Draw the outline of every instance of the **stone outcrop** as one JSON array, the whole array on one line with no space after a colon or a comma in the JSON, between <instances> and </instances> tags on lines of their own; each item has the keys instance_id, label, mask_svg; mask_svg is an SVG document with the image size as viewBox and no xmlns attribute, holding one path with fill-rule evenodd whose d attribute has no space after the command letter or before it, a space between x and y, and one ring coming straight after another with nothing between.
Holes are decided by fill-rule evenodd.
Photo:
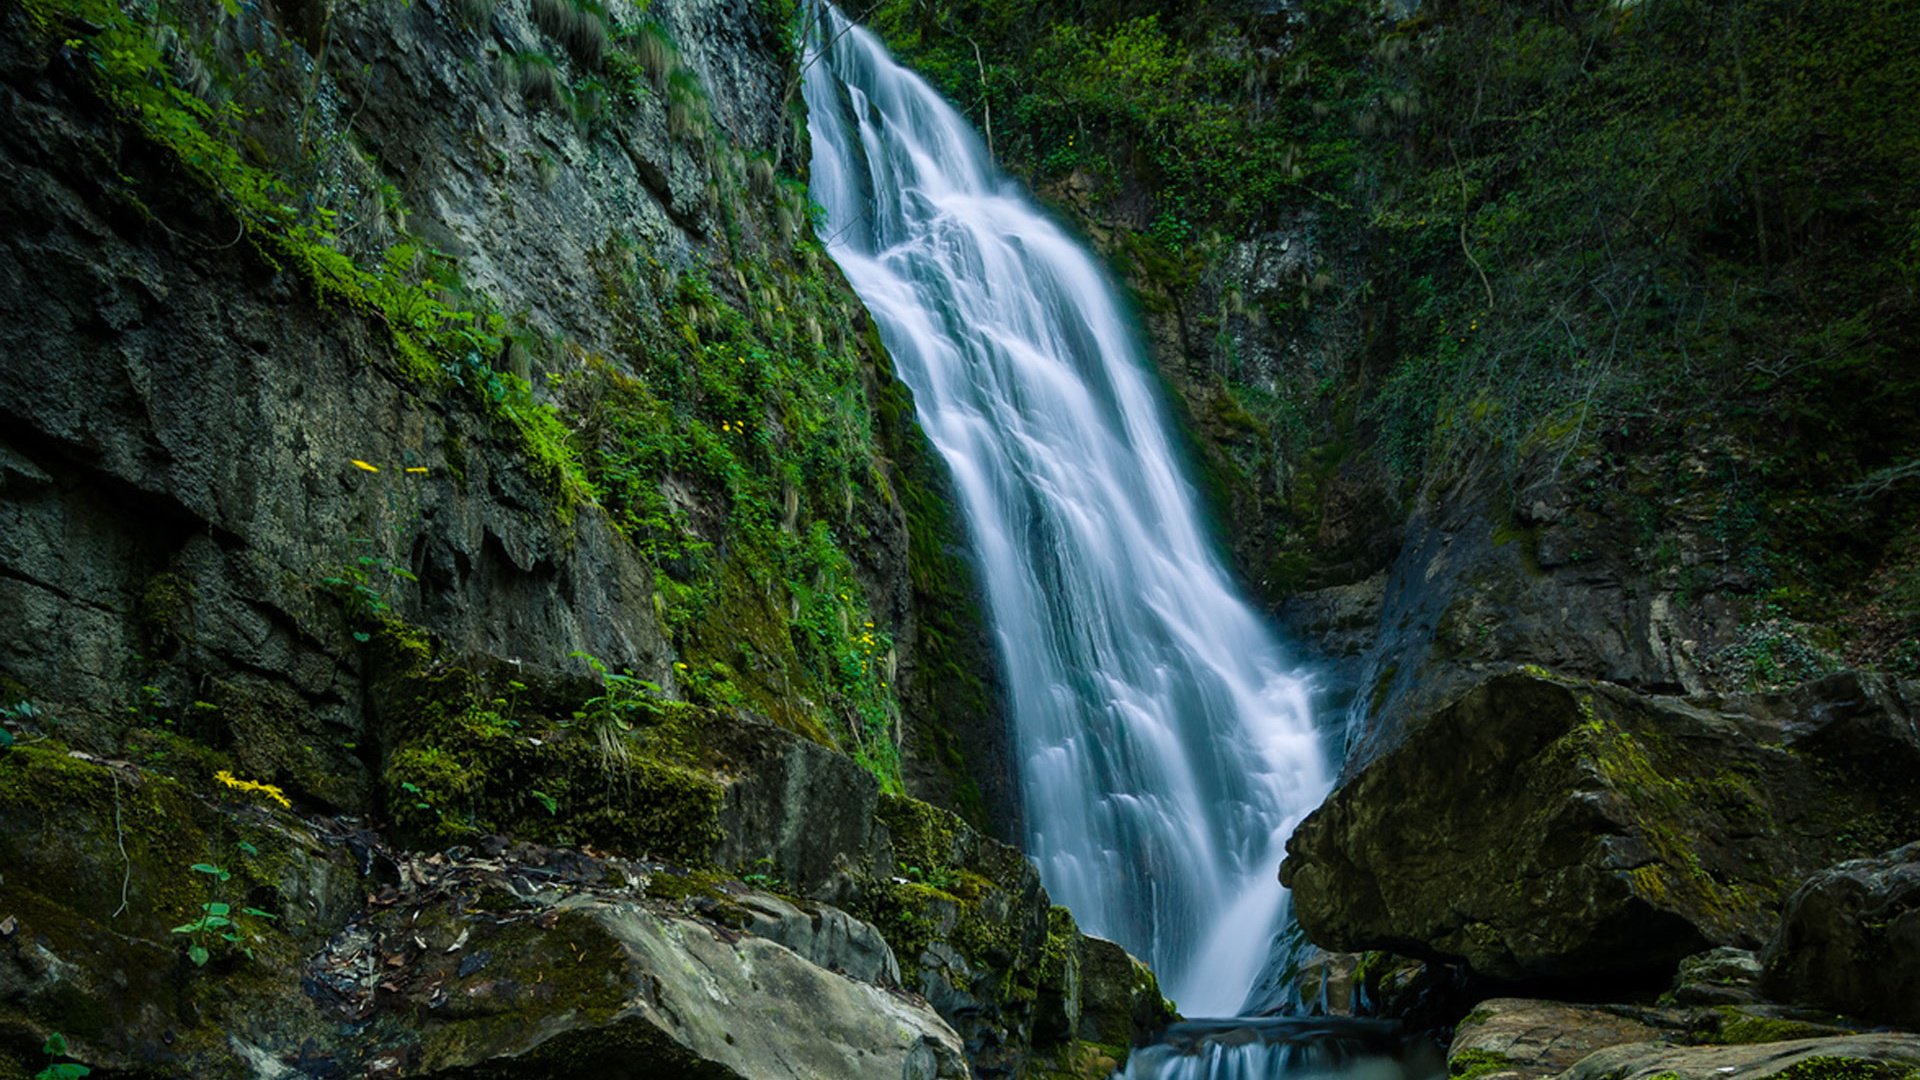
<instances>
[{"instance_id":1,"label":"stone outcrop","mask_svg":"<svg viewBox=\"0 0 1920 1080\"><path fill-rule=\"evenodd\" d=\"M1644 1012L1536 999L1502 998L1481 1002L1457 1027L1448 1051L1451 1072L1458 1076L1469 1072L1478 1080L1541 1080L1561 1074L1597 1050L1622 1044L1655 1041L1673 1032L1675 1024L1650 1023Z\"/></svg>"},{"instance_id":2,"label":"stone outcrop","mask_svg":"<svg viewBox=\"0 0 1920 1080\"><path fill-rule=\"evenodd\" d=\"M1499 997L1482 1002L1459 1023L1448 1052L1449 1074L1461 1080L1596 1080L1603 1077L1680 1077L1769 1076L1782 1073L1804 1080L1833 1077L1867 1077L1876 1080L1905 1080L1920 1052L1920 1037L1904 1034L1871 1034L1725 1006L1711 1009L1575 1003Z\"/></svg>"},{"instance_id":3,"label":"stone outcrop","mask_svg":"<svg viewBox=\"0 0 1920 1080\"><path fill-rule=\"evenodd\" d=\"M1781 922L1766 949L1764 985L1774 996L1912 1030L1920 1030L1920 842L1877 857L1847 861L1813 874L1787 900Z\"/></svg>"},{"instance_id":4,"label":"stone outcrop","mask_svg":"<svg viewBox=\"0 0 1920 1080\"><path fill-rule=\"evenodd\" d=\"M781 890L778 822L759 838L767 854L745 875L486 836L430 855L398 849L359 822L291 813L260 789L190 783L151 769L38 743L0 752L0 866L0 1060L29 1061L49 1030L64 1033L75 1056L96 1066L208 1077L330 1075L341 1069L402 1076L680 1075L745 1078L1018 1076L1038 1067L1107 1067L1172 1018L1150 971L1114 944L1079 935L1063 909L1049 909L1029 863L946 812L891 795L863 832L871 848L837 854L843 874L822 885L877 921ZM233 913L234 940L181 932L209 903ZM189 961L189 943L209 948L204 966ZM794 815L826 815L819 804L795 803Z\"/></svg>"},{"instance_id":5,"label":"stone outcrop","mask_svg":"<svg viewBox=\"0 0 1920 1080\"><path fill-rule=\"evenodd\" d=\"M295 30L328 3L260 3L230 15L208 9L152 29L156 67L131 82L183 81L180 103L208 93L215 116L236 116L245 155L201 161L132 123L86 48L102 27L77 0L9 7L0 54L2 216L27 225L0 238L0 596L0 674L92 749L109 753L129 717L204 704L183 732L337 810L371 807L365 651L338 618L341 607L385 609L431 631L460 653L581 673L580 652L677 693L688 693L687 631L666 624L659 566L612 498L586 501L541 439L585 439L595 402L564 399L558 383L611 369L631 380L633 358L679 314L676 283L714 276L719 298L741 309L792 307L820 333L860 334L866 316L829 266L814 266L826 290L803 301L749 287L742 268L786 255L804 223L793 190L805 171L806 133L787 113L791 51L767 13L741 0L608 5L602 25L657 34L659 71L627 71L629 104L608 104L608 81L540 31L528 3L352 5ZM862 435L884 449L875 492L831 494L846 525L859 602L890 641L898 694L918 707L893 722L915 789L1003 826L1013 818L992 672L961 560L944 549L954 525L910 409L875 342L852 341ZM246 211L248 192L272 175L293 186L330 227L279 238ZM423 359L395 341L451 311L482 328L499 353ZM664 485L685 529L712 545L726 522L715 493L683 478ZM325 276L348 259L423 285L404 311ZM579 114L539 104L522 69L550 72ZM965 710L940 704L957 650L969 650ZM913 575L940 581L939 639L921 647L920 618L934 603ZM772 677L740 661L720 677L749 686ZM550 406L568 415L540 436L527 425ZM790 649L783 614L762 650Z\"/></svg>"},{"instance_id":6,"label":"stone outcrop","mask_svg":"<svg viewBox=\"0 0 1920 1080\"><path fill-rule=\"evenodd\" d=\"M594 4L499 3L151 5L35 0L0 9L1 216L0 368L0 916L0 1078L38 1070L49 1032L97 1070L197 1076L399 1075L994 1076L1049 1062L1112 1063L1165 1016L1150 972L1056 916L1026 859L984 833L1013 821L997 690L941 476L863 313L806 228L804 123L788 108L795 58L778 5L719 0ZM738 395L695 361L745 367L749 351L768 378L832 388L833 432L808 434L794 397ZM864 679L858 703L817 692L852 666ZM796 642L818 636L839 649L822 677ZM967 812L974 824L882 787L876 776ZM766 456L804 443L803 469L777 469ZM781 557L728 562L754 542ZM728 484L698 472L727 454Z\"/></svg>"},{"instance_id":7,"label":"stone outcrop","mask_svg":"<svg viewBox=\"0 0 1920 1080\"><path fill-rule=\"evenodd\" d=\"M1759 1080L1777 1075L1795 1080L1836 1080L1845 1076L1866 1080L1905 1080L1920 1068L1920 1037L1897 1034L1860 1034L1841 1037L1732 1046L1683 1047L1657 1043L1628 1043L1592 1053L1563 1074L1564 1080L1645 1080L1660 1076L1676 1080Z\"/></svg>"},{"instance_id":8,"label":"stone outcrop","mask_svg":"<svg viewBox=\"0 0 1920 1080\"><path fill-rule=\"evenodd\" d=\"M1378 948L1464 964L1480 976L1498 980L1627 977L1669 973L1681 958L1712 945L1756 946L1767 938L1785 893L1812 870L1887 837L1920 830L1920 793L1905 779L1920 762L1920 745L1903 688L1879 676L1841 676L1784 699L1697 702L1644 696L1616 686L1557 679L1535 670L1491 678L1414 726L1402 742L1341 788L1296 830L1282 871L1301 923L1316 943L1340 949Z\"/></svg>"},{"instance_id":9,"label":"stone outcrop","mask_svg":"<svg viewBox=\"0 0 1920 1080\"><path fill-rule=\"evenodd\" d=\"M958 1037L927 1004L890 987L831 970L769 938L662 911L643 902L581 893L524 917L487 912L449 919L430 909L409 922L405 938L425 943L389 992L400 1000L372 1029L372 1043L389 1036L409 1058L409 1071L424 1076L583 1074L614 1077L663 1075L792 1080L826 1076L862 1076L952 1080L970 1075ZM752 893L730 898L744 906L766 903ZM376 924L395 925L398 916L386 914Z\"/></svg>"}]
</instances>

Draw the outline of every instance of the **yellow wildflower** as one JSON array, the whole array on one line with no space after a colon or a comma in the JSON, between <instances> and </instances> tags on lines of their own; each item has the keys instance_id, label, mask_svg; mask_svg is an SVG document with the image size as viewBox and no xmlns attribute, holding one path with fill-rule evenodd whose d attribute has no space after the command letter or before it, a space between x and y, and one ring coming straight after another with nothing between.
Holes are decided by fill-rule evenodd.
<instances>
[{"instance_id":1,"label":"yellow wildflower","mask_svg":"<svg viewBox=\"0 0 1920 1080\"><path fill-rule=\"evenodd\" d=\"M286 809L291 809L291 803L282 790L276 786L255 781L238 779L230 771L222 769L216 772L214 778L227 787L243 792L257 792L266 796Z\"/></svg>"},{"instance_id":2,"label":"yellow wildflower","mask_svg":"<svg viewBox=\"0 0 1920 1080\"><path fill-rule=\"evenodd\" d=\"M351 464L364 471L371 473L377 473L381 470L376 466L362 460L356 459L352 459Z\"/></svg>"},{"instance_id":3,"label":"yellow wildflower","mask_svg":"<svg viewBox=\"0 0 1920 1080\"><path fill-rule=\"evenodd\" d=\"M409 467L404 470L409 474L425 475L429 471L427 467L422 466L418 467Z\"/></svg>"}]
</instances>

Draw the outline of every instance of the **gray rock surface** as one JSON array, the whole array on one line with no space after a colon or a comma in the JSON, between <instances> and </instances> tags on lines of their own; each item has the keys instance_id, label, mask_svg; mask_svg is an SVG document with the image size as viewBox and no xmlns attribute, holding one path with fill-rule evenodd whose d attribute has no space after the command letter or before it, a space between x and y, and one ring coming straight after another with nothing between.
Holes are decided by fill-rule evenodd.
<instances>
[{"instance_id":1,"label":"gray rock surface","mask_svg":"<svg viewBox=\"0 0 1920 1080\"><path fill-rule=\"evenodd\" d=\"M1482 1002L1458 1024L1447 1054L1456 1074L1472 1068L1479 1080L1540 1080L1559 1075L1597 1050L1625 1043L1646 1043L1671 1033L1675 1027L1649 1023L1644 1015L1602 1006L1533 999L1499 998Z\"/></svg>"},{"instance_id":2,"label":"gray rock surface","mask_svg":"<svg viewBox=\"0 0 1920 1080\"><path fill-rule=\"evenodd\" d=\"M830 906L813 904L799 906L771 894L754 894L740 898L739 903L751 920L747 928L754 935L780 944L819 967L885 988L900 986L900 969L891 949L873 926Z\"/></svg>"},{"instance_id":3,"label":"gray rock surface","mask_svg":"<svg viewBox=\"0 0 1920 1080\"><path fill-rule=\"evenodd\" d=\"M1920 842L1877 857L1847 861L1813 874L1788 899L1778 928L1765 952L1765 986L1774 996L1912 1030L1920 1030Z\"/></svg>"},{"instance_id":4,"label":"gray rock surface","mask_svg":"<svg viewBox=\"0 0 1920 1080\"><path fill-rule=\"evenodd\" d=\"M1738 1046L1685 1047L1658 1043L1634 1043L1614 1046L1589 1055L1562 1074L1563 1080L1649 1080L1654 1077L1668 1077L1674 1080L1752 1080L1784 1074L1799 1078L1857 1077L1863 1080L1904 1080L1920 1069L1920 1037L1898 1034L1866 1034Z\"/></svg>"},{"instance_id":5,"label":"gray rock surface","mask_svg":"<svg viewBox=\"0 0 1920 1080\"><path fill-rule=\"evenodd\" d=\"M1681 960L1672 989L1674 1000L1683 1005L1731 1005L1756 1003L1761 1000L1759 982L1762 968L1758 957L1752 950L1721 947Z\"/></svg>"},{"instance_id":6,"label":"gray rock surface","mask_svg":"<svg viewBox=\"0 0 1920 1080\"><path fill-rule=\"evenodd\" d=\"M562 1064L598 1075L643 1077L678 1067L687 1073L757 1080L810 1080L821 1077L866 1077L908 1080L954 1080L970 1076L958 1037L926 1004L819 967L779 943L757 936L734 936L697 921L661 915L643 906L578 897L555 906L539 948L551 955L555 939L571 945L604 975L604 1000L545 1014L516 1005L522 996L491 981L465 980L466 1001L447 1023L423 1025L421 1076L448 1076ZM496 965L505 963L514 928L475 922L463 950L494 949ZM519 968L522 980L539 966L529 963Z\"/></svg>"}]
</instances>

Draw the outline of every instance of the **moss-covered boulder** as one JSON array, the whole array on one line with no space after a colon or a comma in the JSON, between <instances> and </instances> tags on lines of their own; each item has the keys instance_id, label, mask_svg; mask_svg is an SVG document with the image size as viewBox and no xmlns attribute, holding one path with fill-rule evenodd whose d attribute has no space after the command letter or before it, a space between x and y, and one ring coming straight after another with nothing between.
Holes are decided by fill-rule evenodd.
<instances>
[{"instance_id":1,"label":"moss-covered boulder","mask_svg":"<svg viewBox=\"0 0 1920 1080\"><path fill-rule=\"evenodd\" d=\"M1125 1059L1127 1048L1165 1025L1172 1015L1151 972L1117 945L1081 934L1068 910L1051 906L1034 867L1017 850L982 835L956 815L911 798L882 795L875 811L882 857L860 885L852 911L877 925L899 958L906 987L923 995L961 1034L977 1076L1026 1076L1036 1071L1075 1076L1099 1061Z\"/></svg>"},{"instance_id":2,"label":"moss-covered boulder","mask_svg":"<svg viewBox=\"0 0 1920 1080\"><path fill-rule=\"evenodd\" d=\"M1920 842L1874 858L1851 860L1816 873L1790 895L1780 924L1766 951L1764 985L1775 996L1913 1030L1920 1030Z\"/></svg>"},{"instance_id":3,"label":"moss-covered boulder","mask_svg":"<svg viewBox=\"0 0 1920 1080\"><path fill-rule=\"evenodd\" d=\"M1920 764L1920 741L1897 685L1863 675L1816 685L1799 697L1739 702L1694 702L1644 696L1616 686L1559 679L1535 668L1490 678L1418 724L1401 744L1360 773L1296 830L1282 872L1302 924L1317 944L1337 949L1381 949L1465 964L1476 974L1495 979L1581 980L1599 976L1667 976L1681 958L1718 943L1754 947L1768 935L1784 894L1811 871L1893 835L1920 833L1920 792L1909 779Z\"/></svg>"},{"instance_id":4,"label":"moss-covered boulder","mask_svg":"<svg viewBox=\"0 0 1920 1080\"><path fill-rule=\"evenodd\" d=\"M1138 1043L1143 1035L1159 1031L1177 1018L1171 1004L1161 995L1156 977L1146 965L1113 942L1084 935L1080 940L1081 1014L1077 1030L1080 1039L1095 1043L1126 1046Z\"/></svg>"},{"instance_id":5,"label":"moss-covered boulder","mask_svg":"<svg viewBox=\"0 0 1920 1080\"><path fill-rule=\"evenodd\" d=\"M92 1065L164 1076L237 1077L251 1075L244 1053L263 1044L290 1046L325 1035L331 1026L301 992L301 960L344 923L362 895L344 833L330 833L281 809L276 790L228 773L176 779L120 761L103 761L48 741L0 751L0 965L0 1062L10 1056L31 1074L46 1062L39 1049L50 1033L61 1032L74 1056Z\"/></svg>"}]
</instances>

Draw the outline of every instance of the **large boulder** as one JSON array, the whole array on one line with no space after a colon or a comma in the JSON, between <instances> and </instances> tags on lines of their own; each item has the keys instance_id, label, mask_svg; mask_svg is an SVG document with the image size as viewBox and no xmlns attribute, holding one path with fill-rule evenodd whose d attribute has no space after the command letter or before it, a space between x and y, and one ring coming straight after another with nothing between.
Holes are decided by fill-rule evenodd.
<instances>
[{"instance_id":1,"label":"large boulder","mask_svg":"<svg viewBox=\"0 0 1920 1080\"><path fill-rule=\"evenodd\" d=\"M1835 1037L1729 1046L1678 1046L1659 1042L1627 1043L1594 1052L1560 1075L1563 1080L1759 1080L1777 1075L1785 1080L1909 1080L1920 1071L1920 1038L1898 1034L1861 1034Z\"/></svg>"},{"instance_id":2,"label":"large boulder","mask_svg":"<svg viewBox=\"0 0 1920 1080\"><path fill-rule=\"evenodd\" d=\"M1765 953L1764 987L1777 997L1827 1008L1870 1020L1920 1031L1920 843L1913 843L1879 857L1848 861L1814 874L1789 897L1779 926Z\"/></svg>"},{"instance_id":3,"label":"large boulder","mask_svg":"<svg viewBox=\"0 0 1920 1080\"><path fill-rule=\"evenodd\" d=\"M1459 1023L1448 1051L1450 1076L1471 1076L1473 1080L1538 1080L1559 1075L1596 1050L1625 1043L1640 1043L1664 1039L1675 1025L1621 1007L1502 997L1481 1003Z\"/></svg>"},{"instance_id":4,"label":"large boulder","mask_svg":"<svg viewBox=\"0 0 1920 1080\"><path fill-rule=\"evenodd\" d=\"M1756 947L1766 938L1785 892L1814 869L1920 832L1920 791L1909 779L1920 766L1920 738L1900 686L1879 677L1845 674L1786 698L1730 702L1645 696L1614 685L1559 679L1535 668L1489 678L1413 727L1402 744L1367 767L1297 828L1281 872L1302 925L1317 945L1338 950L1386 949L1430 959L1465 962L1473 973L1500 981L1668 974L1681 958L1718 944Z\"/></svg>"},{"instance_id":5,"label":"large boulder","mask_svg":"<svg viewBox=\"0 0 1920 1080\"><path fill-rule=\"evenodd\" d=\"M673 1075L731 1080L795 1080L831 1076L957 1080L969 1075L959 1038L926 1003L818 966L777 942L627 900L578 895L546 911L505 918L487 912L457 919L421 917L398 942L410 961L395 989L411 1016L397 1009L389 1033L422 1076L594 1075L613 1078Z\"/></svg>"}]
</instances>

